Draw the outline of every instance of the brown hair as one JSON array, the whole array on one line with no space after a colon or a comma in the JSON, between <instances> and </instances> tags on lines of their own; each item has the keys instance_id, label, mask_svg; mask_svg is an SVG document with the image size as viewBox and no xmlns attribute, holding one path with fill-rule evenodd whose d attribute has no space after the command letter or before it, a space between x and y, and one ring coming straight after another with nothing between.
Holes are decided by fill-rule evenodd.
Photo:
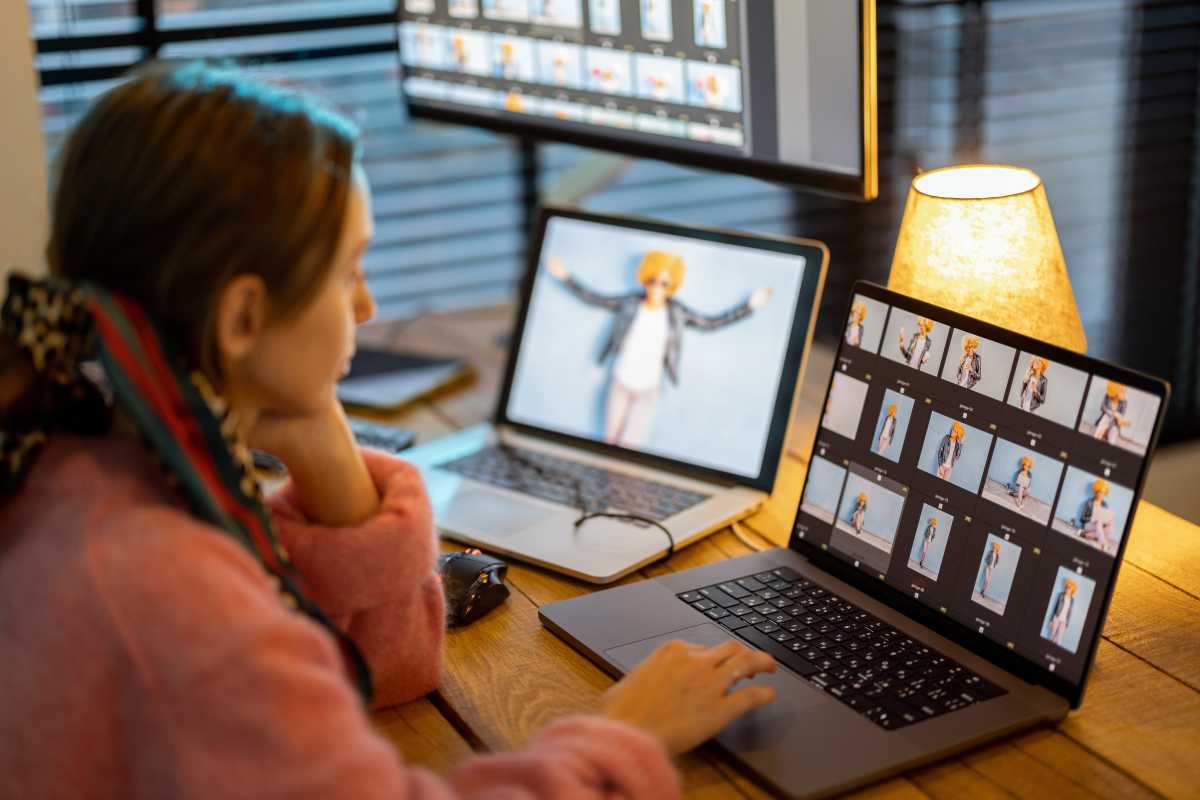
<instances>
[{"instance_id":1,"label":"brown hair","mask_svg":"<svg viewBox=\"0 0 1200 800\"><path fill-rule=\"evenodd\" d=\"M314 297L325 278L341 237L359 146L359 131L353 123L313 98L285 87L254 80L235 68L190 63L182 65L153 64L135 72L131 79L103 95L76 126L60 157L47 255L52 274L73 282L89 281L130 297L142 307L191 366L218 378L212 327L218 293L237 274L258 274L270 291L272 318L284 318L302 309Z\"/></svg>"}]
</instances>

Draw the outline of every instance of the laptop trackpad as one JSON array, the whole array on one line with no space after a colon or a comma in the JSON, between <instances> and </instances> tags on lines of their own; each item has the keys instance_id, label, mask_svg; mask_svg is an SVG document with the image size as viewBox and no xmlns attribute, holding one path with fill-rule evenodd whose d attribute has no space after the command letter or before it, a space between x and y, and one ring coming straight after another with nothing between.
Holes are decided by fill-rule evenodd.
<instances>
[{"instance_id":1,"label":"laptop trackpad","mask_svg":"<svg viewBox=\"0 0 1200 800\"><path fill-rule=\"evenodd\" d=\"M466 487L459 490L447 504L438 524L448 530L466 533L485 533L490 537L506 537L522 532L545 518L548 514L547 509L531 503L524 503L508 497L501 497L489 490Z\"/></svg>"},{"instance_id":2,"label":"laptop trackpad","mask_svg":"<svg viewBox=\"0 0 1200 800\"><path fill-rule=\"evenodd\" d=\"M757 676L750 683L773 686L777 698L771 703L744 716L730 724L721 735L721 741L728 746L757 749L776 743L790 730L795 728L798 714L811 707L828 702L827 698L785 667L780 666L775 674ZM678 640L709 646L721 644L732 639L740 641L720 627L710 622L606 650L605 655L626 673L661 645L669 641Z\"/></svg>"}]
</instances>

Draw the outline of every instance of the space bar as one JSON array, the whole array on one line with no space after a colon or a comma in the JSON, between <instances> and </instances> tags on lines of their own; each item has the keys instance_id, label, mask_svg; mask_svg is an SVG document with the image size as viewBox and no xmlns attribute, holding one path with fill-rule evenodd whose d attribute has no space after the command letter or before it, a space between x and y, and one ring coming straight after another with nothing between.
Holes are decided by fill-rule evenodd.
<instances>
[{"instance_id":1,"label":"space bar","mask_svg":"<svg viewBox=\"0 0 1200 800\"><path fill-rule=\"evenodd\" d=\"M770 654L780 663L798 673L802 678L820 671L812 663L752 627L747 626L734 632L758 648Z\"/></svg>"}]
</instances>

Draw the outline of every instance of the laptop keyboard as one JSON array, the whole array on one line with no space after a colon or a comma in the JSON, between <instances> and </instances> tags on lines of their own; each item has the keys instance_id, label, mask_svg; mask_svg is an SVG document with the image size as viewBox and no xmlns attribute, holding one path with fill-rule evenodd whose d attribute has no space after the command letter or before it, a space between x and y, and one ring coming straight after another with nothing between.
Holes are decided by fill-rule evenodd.
<instances>
[{"instance_id":1,"label":"laptop keyboard","mask_svg":"<svg viewBox=\"0 0 1200 800\"><path fill-rule=\"evenodd\" d=\"M1007 693L961 665L789 569L781 568L677 595L681 599L759 649L764 650L814 685L885 729L894 730Z\"/></svg>"},{"instance_id":2,"label":"laptop keyboard","mask_svg":"<svg viewBox=\"0 0 1200 800\"><path fill-rule=\"evenodd\" d=\"M555 503L591 512L614 509L660 522L708 499L708 495L634 477L536 451L507 445L493 445L467 456L437 466L483 483L531 495Z\"/></svg>"}]
</instances>

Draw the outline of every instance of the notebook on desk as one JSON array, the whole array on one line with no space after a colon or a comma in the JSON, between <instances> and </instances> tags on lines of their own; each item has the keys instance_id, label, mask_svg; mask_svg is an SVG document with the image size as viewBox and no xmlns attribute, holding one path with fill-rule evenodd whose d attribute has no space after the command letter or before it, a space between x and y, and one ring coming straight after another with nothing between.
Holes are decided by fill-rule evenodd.
<instances>
[{"instance_id":1,"label":"notebook on desk","mask_svg":"<svg viewBox=\"0 0 1200 800\"><path fill-rule=\"evenodd\" d=\"M825 274L827 253L820 243L665 224L551 208L541 215L494 421L414 449L405 456L421 468L433 502L437 526L447 536L596 582L610 582L755 510L773 487Z\"/></svg>"},{"instance_id":2,"label":"notebook on desk","mask_svg":"<svg viewBox=\"0 0 1200 800\"><path fill-rule=\"evenodd\" d=\"M774 790L789 797L814 797L840 792L1037 723L1061 720L1081 699L1170 392L1161 381L1003 330L862 282L855 287L788 546L541 607L541 621L610 673L622 675L666 640L681 639L712 645L734 638L773 654L785 669L760 679L775 686L778 700L731 724L716 740Z\"/></svg>"}]
</instances>

